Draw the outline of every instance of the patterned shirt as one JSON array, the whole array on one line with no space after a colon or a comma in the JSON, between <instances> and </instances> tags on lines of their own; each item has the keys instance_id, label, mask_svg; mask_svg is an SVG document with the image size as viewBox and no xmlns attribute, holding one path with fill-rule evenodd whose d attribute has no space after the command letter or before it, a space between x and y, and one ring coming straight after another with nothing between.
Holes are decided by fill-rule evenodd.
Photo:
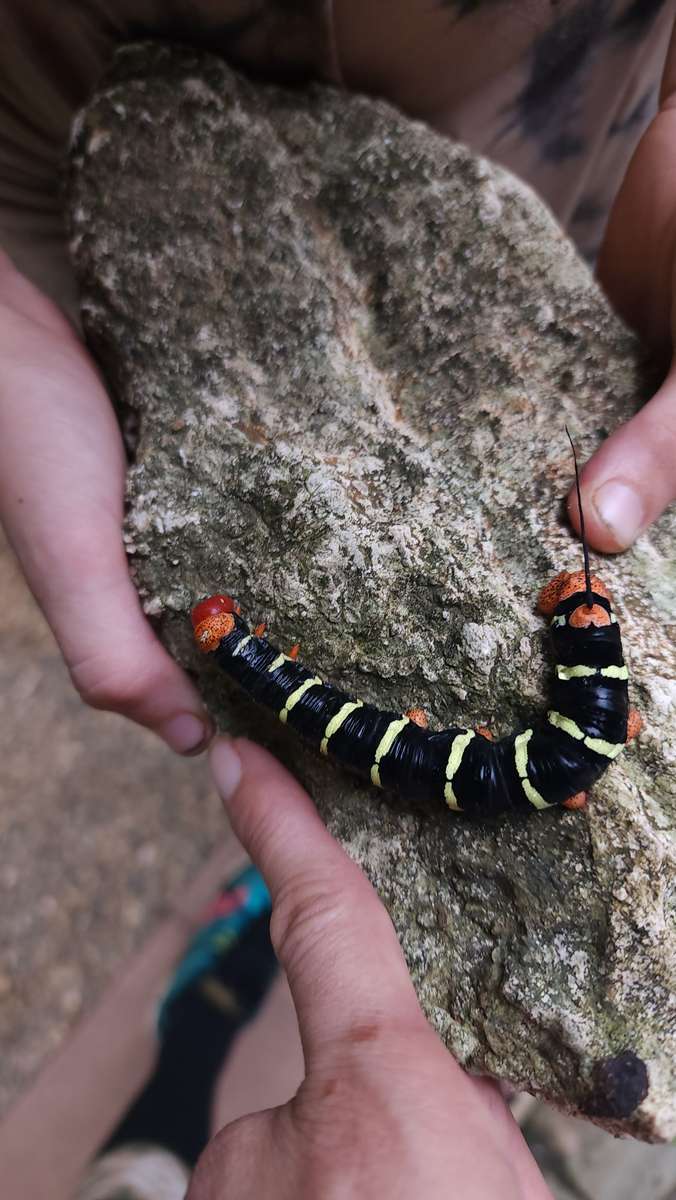
<instances>
[{"instance_id":1,"label":"patterned shirt","mask_svg":"<svg viewBox=\"0 0 676 1200\"><path fill-rule=\"evenodd\" d=\"M58 177L72 115L93 90L117 43L151 37L185 42L223 54L229 62L263 80L298 82L313 79L386 97L406 111L513 170L541 194L590 260L597 253L607 215L636 143L654 113L666 51L676 12L676 0L87 0L85 0L0 0L0 239L19 267L65 306L74 308L74 291L67 264Z\"/></svg>"}]
</instances>

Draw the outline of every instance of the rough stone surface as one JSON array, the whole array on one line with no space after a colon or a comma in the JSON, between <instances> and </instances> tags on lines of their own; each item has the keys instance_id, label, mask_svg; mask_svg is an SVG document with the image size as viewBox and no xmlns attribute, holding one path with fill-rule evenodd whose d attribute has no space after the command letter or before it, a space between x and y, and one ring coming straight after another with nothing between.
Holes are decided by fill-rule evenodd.
<instances>
[{"instance_id":1,"label":"rough stone surface","mask_svg":"<svg viewBox=\"0 0 676 1200\"><path fill-rule=\"evenodd\" d=\"M129 480L128 549L146 609L177 658L196 674L221 725L247 731L274 748L307 784L333 832L367 871L392 914L423 1006L447 1043L468 1069L498 1075L615 1131L659 1141L676 1133L673 1068L673 823L676 789L674 614L676 610L673 511L642 537L632 553L602 563L602 575L616 595L632 677L631 695L647 717L645 733L597 785L588 811L472 825L443 809L414 810L350 779L242 699L192 649L187 613L195 598L221 588L237 595L248 618L266 618L283 648L300 639L303 658L345 689L389 708L425 704L435 725L489 723L499 735L543 702L551 664L534 601L537 587L561 567L579 567L580 553L560 510L572 471L563 422L570 424L584 457L650 393L637 345L614 316L550 214L521 182L378 103L321 89L297 93L247 84L218 60L182 50L128 48L79 122L74 140L71 213L86 330L116 397L135 452ZM617 1095L618 1069L637 1059L648 1066L646 1098Z\"/></svg>"}]
</instances>

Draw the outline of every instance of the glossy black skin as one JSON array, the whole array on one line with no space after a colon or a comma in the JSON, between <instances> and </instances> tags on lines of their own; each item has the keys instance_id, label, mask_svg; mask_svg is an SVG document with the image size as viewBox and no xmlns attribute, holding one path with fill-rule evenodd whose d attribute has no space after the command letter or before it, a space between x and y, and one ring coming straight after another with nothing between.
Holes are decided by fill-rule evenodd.
<instances>
[{"instance_id":1,"label":"glossy black skin","mask_svg":"<svg viewBox=\"0 0 676 1200\"><path fill-rule=\"evenodd\" d=\"M517 771L514 751L519 730L495 742L476 735L469 743L453 780L453 791L463 813L484 817L515 810L534 811ZM603 774L612 760L540 718L527 727L534 730L528 744L527 777L548 805L559 805L576 793L585 791ZM379 764L381 786L414 801L445 802L446 767L454 738L467 731L460 726L433 733L412 723L406 725ZM218 665L254 699L278 715L291 694L314 673L300 663L287 660L272 673L268 670L280 651L263 637L252 637L239 654L233 653L250 631L243 619L236 614L234 630L222 639L213 654ZM571 719L588 735L614 744L626 742L628 713L627 681L593 676L554 683L550 708ZM328 742L329 757L369 780L377 746L390 723L402 715L365 704L351 713ZM552 638L557 664L599 667L624 665L618 623L606 626L575 629L569 625L552 627ZM350 697L331 685L323 683L307 690L288 713L287 724L318 749L329 721ZM555 615L567 616L587 599L583 592L559 604ZM609 602L595 593L592 600L610 612Z\"/></svg>"}]
</instances>

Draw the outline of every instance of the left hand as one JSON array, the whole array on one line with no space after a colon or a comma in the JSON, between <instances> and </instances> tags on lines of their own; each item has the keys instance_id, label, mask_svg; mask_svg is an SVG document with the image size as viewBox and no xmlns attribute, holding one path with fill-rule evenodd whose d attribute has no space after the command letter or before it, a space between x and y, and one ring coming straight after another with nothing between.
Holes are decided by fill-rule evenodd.
<instances>
[{"instance_id":1,"label":"left hand","mask_svg":"<svg viewBox=\"0 0 676 1200\"><path fill-rule=\"evenodd\" d=\"M273 898L271 936L293 993L302 1039L307 1074L296 1096L281 1107L241 1118L221 1131L200 1157L187 1200L315 1200L338 1196L431 1200L450 1194L480 1200L551 1200L551 1195L495 1083L469 1077L451 1057L421 1012L391 921L365 876L330 836L304 790L268 753L244 741L217 741L210 754L215 780L237 835L264 876Z\"/></svg>"}]
</instances>

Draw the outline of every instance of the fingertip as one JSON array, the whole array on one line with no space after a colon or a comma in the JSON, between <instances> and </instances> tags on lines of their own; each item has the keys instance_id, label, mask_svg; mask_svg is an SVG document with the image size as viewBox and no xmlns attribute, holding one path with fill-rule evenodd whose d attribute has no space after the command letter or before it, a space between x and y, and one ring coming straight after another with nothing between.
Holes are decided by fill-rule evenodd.
<instances>
[{"instance_id":1,"label":"fingertip","mask_svg":"<svg viewBox=\"0 0 676 1200\"><path fill-rule=\"evenodd\" d=\"M264 748L246 739L220 736L212 745L209 756L214 781L236 835L261 871L274 897L286 877L322 855L349 861L329 834L312 801L298 781Z\"/></svg>"},{"instance_id":2,"label":"fingertip","mask_svg":"<svg viewBox=\"0 0 676 1200\"><path fill-rule=\"evenodd\" d=\"M158 734L175 753L187 757L196 756L205 751L211 742L215 731L212 723L207 716L201 717L191 712L180 712L163 722L156 730Z\"/></svg>"},{"instance_id":3,"label":"fingertip","mask_svg":"<svg viewBox=\"0 0 676 1200\"><path fill-rule=\"evenodd\" d=\"M208 747L216 731L197 688L159 639L145 617L123 560L107 579L89 580L86 595L87 621L82 620L82 592L70 588L58 596L51 605L50 620L69 668L72 681L84 702L95 709L115 712L151 730L174 752L183 756L199 755Z\"/></svg>"},{"instance_id":4,"label":"fingertip","mask_svg":"<svg viewBox=\"0 0 676 1200\"><path fill-rule=\"evenodd\" d=\"M591 486L582 487L582 501L585 520L585 535L590 548L601 553L614 554L623 552L632 544L642 527L627 528L627 522L620 524L621 516L609 493L599 496L604 486L602 483L595 491ZM579 537L582 533L576 489L574 488L569 492L566 502L567 515L572 528Z\"/></svg>"},{"instance_id":5,"label":"fingertip","mask_svg":"<svg viewBox=\"0 0 676 1200\"><path fill-rule=\"evenodd\" d=\"M620 552L630 547L644 528L649 522L643 497L637 487L629 480L619 477L612 477L601 480L592 493L590 500L590 536L595 547L610 552Z\"/></svg>"},{"instance_id":6,"label":"fingertip","mask_svg":"<svg viewBox=\"0 0 676 1200\"><path fill-rule=\"evenodd\" d=\"M242 761L237 751L234 739L224 736L220 736L213 741L209 751L209 762L215 784L220 797L227 811L240 784L242 777Z\"/></svg>"},{"instance_id":7,"label":"fingertip","mask_svg":"<svg viewBox=\"0 0 676 1200\"><path fill-rule=\"evenodd\" d=\"M215 784L229 816L238 829L238 834L250 852L249 840L262 821L271 817L273 809L270 801L274 798L275 825L278 829L288 820L310 822L328 836L311 800L294 776L265 748L243 737L233 738L221 735L214 741L209 754L210 764Z\"/></svg>"},{"instance_id":8,"label":"fingertip","mask_svg":"<svg viewBox=\"0 0 676 1200\"><path fill-rule=\"evenodd\" d=\"M581 489L586 532L590 546L604 553L618 553L627 550L676 497L676 370L672 370L658 392L631 420L617 428L598 449L582 470ZM579 533L580 527L575 491L571 489L567 499L568 512L573 526Z\"/></svg>"}]
</instances>

